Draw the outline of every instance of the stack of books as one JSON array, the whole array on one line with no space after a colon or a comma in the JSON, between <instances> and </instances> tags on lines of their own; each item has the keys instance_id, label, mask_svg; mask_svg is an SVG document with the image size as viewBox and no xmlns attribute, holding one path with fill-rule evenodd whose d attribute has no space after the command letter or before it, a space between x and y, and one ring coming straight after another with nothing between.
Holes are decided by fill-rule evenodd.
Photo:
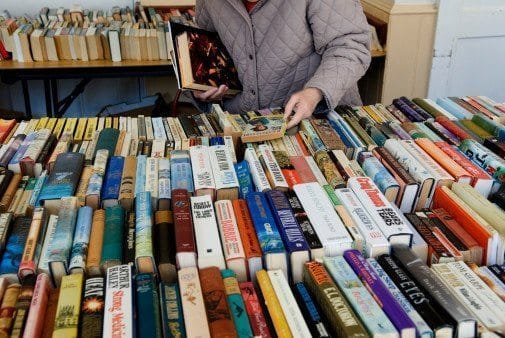
<instances>
[{"instance_id":1,"label":"stack of books","mask_svg":"<svg viewBox=\"0 0 505 338\"><path fill-rule=\"evenodd\" d=\"M116 6L111 9L100 10L94 9L84 9L79 5L75 5L70 8L42 8L36 16L11 17L7 11L3 11L0 17L0 59L11 59L21 62L69 60L78 61L111 60L115 62L125 60L148 61L170 60L173 46L170 34L170 20L187 25L194 25L194 11L192 7L153 7L145 8L137 3L134 9Z\"/></svg>"},{"instance_id":2,"label":"stack of books","mask_svg":"<svg viewBox=\"0 0 505 338\"><path fill-rule=\"evenodd\" d=\"M504 335L505 265L504 163L501 151L505 136L505 107L484 97L449 98L436 101L401 97L388 106L338 107L325 118L304 119L296 132L285 136L281 110L275 108L230 115L215 104L211 113L176 117L43 118L26 121L0 120L0 329L6 335L31 337L120 336L168 337L173 336L309 336L464 337Z\"/></svg>"}]
</instances>

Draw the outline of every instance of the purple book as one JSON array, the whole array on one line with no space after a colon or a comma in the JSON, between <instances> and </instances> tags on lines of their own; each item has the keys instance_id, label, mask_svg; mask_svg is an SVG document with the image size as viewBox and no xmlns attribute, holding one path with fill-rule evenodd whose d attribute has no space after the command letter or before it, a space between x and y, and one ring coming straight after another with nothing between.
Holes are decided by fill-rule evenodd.
<instances>
[{"instance_id":1,"label":"purple book","mask_svg":"<svg viewBox=\"0 0 505 338\"><path fill-rule=\"evenodd\" d=\"M398 108L411 122L423 122L425 119L417 112L409 106L409 105L399 98L393 100L393 102L394 106Z\"/></svg>"},{"instance_id":2,"label":"purple book","mask_svg":"<svg viewBox=\"0 0 505 338\"><path fill-rule=\"evenodd\" d=\"M414 338L416 335L415 325L407 314L403 310L400 304L398 304L394 297L383 283L380 278L358 250L348 250L344 252L344 257L354 271L372 294L388 317L399 332L401 337L410 337Z\"/></svg>"}]
</instances>

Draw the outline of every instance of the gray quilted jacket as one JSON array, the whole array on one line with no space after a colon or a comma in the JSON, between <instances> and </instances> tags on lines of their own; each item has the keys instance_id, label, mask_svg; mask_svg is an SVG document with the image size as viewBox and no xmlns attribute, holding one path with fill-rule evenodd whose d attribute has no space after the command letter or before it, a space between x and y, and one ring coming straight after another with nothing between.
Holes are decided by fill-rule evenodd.
<instances>
[{"instance_id":1,"label":"gray quilted jacket","mask_svg":"<svg viewBox=\"0 0 505 338\"><path fill-rule=\"evenodd\" d=\"M322 91L328 108L333 108L339 104L361 104L357 88L357 81L365 72L370 62L368 26L359 0L260 0L251 13L247 12L242 0L196 0L196 19L199 26L204 29L217 32L234 60L244 91L235 97L224 102L225 108L231 113L235 113L264 108L282 106L286 103L291 94L306 87L315 87Z\"/></svg>"}]
</instances>

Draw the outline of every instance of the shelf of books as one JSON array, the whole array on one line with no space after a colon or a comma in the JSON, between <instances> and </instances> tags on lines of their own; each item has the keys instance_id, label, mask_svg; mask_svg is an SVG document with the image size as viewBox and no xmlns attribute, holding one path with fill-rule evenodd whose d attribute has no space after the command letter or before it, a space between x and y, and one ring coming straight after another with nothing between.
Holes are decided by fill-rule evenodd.
<instances>
[{"instance_id":1,"label":"shelf of books","mask_svg":"<svg viewBox=\"0 0 505 338\"><path fill-rule=\"evenodd\" d=\"M0 119L0 333L14 337L310 337L446 337L503 336L505 329L505 159L505 106L481 96L432 100L399 98L388 106L380 104L359 107L339 106L325 117L303 120L297 130L284 131L285 125L277 108L231 115L214 104L212 113L174 117L141 116L133 117L44 118L21 121Z\"/></svg>"}]
</instances>

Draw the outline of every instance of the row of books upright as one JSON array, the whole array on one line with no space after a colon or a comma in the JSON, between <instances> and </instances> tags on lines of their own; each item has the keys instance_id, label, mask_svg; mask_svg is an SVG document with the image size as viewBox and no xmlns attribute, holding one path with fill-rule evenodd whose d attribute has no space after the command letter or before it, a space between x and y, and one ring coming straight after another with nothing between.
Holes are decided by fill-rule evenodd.
<instances>
[{"instance_id":1,"label":"row of books upright","mask_svg":"<svg viewBox=\"0 0 505 338\"><path fill-rule=\"evenodd\" d=\"M130 275L170 283L180 280L183 269L191 269L194 276L202 275L196 269L232 270L238 283L252 282L260 296L257 275L264 268L271 279L275 271L291 285L307 281L304 272L311 261L340 256L354 248L366 258L376 258L393 253L392 245L408 245L424 265L478 263L480 274L496 272L494 292L498 292L503 273L504 211L484 197L499 195L499 179L485 172L490 171L462 149L461 155L477 173L489 181L487 193L476 185L474 179L466 180L448 174L447 180L438 179L443 163L420 145L427 140L441 150L447 140L436 140L424 127L435 120L429 119L421 123L398 122L405 135L413 132L412 125L431 137L385 139L382 147L376 130L383 126L376 122L371 129L364 123L366 107L340 107L326 118L305 119L296 134L270 140L269 129L251 135L253 127L274 125L279 119L277 109L234 115L228 114L215 105L212 113L174 118L140 117L44 119L27 121L0 121L1 150L0 203L4 245L0 268L0 274L14 285L33 286L39 275L48 274L50 283L61 288L68 276L84 274L87 278L107 278L109 269L125 264L134 267ZM427 192L419 186L426 184L416 175L414 196L406 207L399 193L407 188L396 171L402 168L408 174L425 166L433 181ZM465 315L480 324L480 332L501 332L503 323L475 315L476 307ZM365 141L366 135L375 143L357 147L346 146L347 138ZM60 320L63 329L76 322L75 311L62 311L74 320ZM493 165L499 168L501 158L475 140L494 160ZM469 326L454 324L451 331L472 332ZM402 148L409 161L396 154ZM389 157L393 164L388 167L382 157ZM100 314L105 328L111 323ZM264 318L276 316L268 310ZM273 332L281 332L274 322ZM489 118L498 129L500 124ZM77 301L80 297L64 298Z\"/></svg>"},{"instance_id":2,"label":"row of books upright","mask_svg":"<svg viewBox=\"0 0 505 338\"><path fill-rule=\"evenodd\" d=\"M42 8L36 16L32 17L27 15L16 18L11 17L7 11L3 11L0 17L0 59L12 59L21 62L69 60L80 61L107 60L118 61L127 60L148 61L167 60L171 59L170 53L172 46L169 21L173 18L184 24L193 25L194 11L191 7L181 8L157 7L145 8L137 2L134 9L127 7L121 8L116 6L107 11L83 9L80 5L75 5L68 9L62 8Z\"/></svg>"}]
</instances>

